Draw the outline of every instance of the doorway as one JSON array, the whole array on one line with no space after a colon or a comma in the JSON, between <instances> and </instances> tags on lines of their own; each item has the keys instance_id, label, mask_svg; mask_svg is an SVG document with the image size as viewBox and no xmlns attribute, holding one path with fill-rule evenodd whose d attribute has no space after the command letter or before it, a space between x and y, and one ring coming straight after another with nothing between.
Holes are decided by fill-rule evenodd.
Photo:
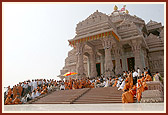
<instances>
[{"instance_id":1,"label":"doorway","mask_svg":"<svg viewBox=\"0 0 168 115\"><path fill-rule=\"evenodd\" d=\"M101 64L100 63L96 63L97 76L101 76Z\"/></svg>"},{"instance_id":2,"label":"doorway","mask_svg":"<svg viewBox=\"0 0 168 115\"><path fill-rule=\"evenodd\" d=\"M132 58L127 58L127 60L128 70L131 71L135 69L134 67L135 65L135 61L134 57L130 57Z\"/></svg>"}]
</instances>

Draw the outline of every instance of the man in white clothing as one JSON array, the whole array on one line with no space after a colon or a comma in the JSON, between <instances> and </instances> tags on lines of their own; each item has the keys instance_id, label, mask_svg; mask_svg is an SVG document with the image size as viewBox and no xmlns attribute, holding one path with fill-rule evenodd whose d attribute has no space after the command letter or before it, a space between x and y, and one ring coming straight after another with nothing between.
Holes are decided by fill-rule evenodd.
<instances>
[{"instance_id":1,"label":"man in white clothing","mask_svg":"<svg viewBox=\"0 0 168 115\"><path fill-rule=\"evenodd\" d=\"M122 82L118 79L116 87L120 87L120 82Z\"/></svg>"},{"instance_id":2,"label":"man in white clothing","mask_svg":"<svg viewBox=\"0 0 168 115\"><path fill-rule=\"evenodd\" d=\"M64 82L61 82L60 90L65 90L65 87Z\"/></svg>"},{"instance_id":3,"label":"man in white clothing","mask_svg":"<svg viewBox=\"0 0 168 115\"><path fill-rule=\"evenodd\" d=\"M37 97L41 95L40 91L39 93L39 88L36 92L36 95Z\"/></svg>"},{"instance_id":4,"label":"man in white clothing","mask_svg":"<svg viewBox=\"0 0 168 115\"><path fill-rule=\"evenodd\" d=\"M109 87L109 78L107 77L105 86L103 87Z\"/></svg>"},{"instance_id":5,"label":"man in white clothing","mask_svg":"<svg viewBox=\"0 0 168 115\"><path fill-rule=\"evenodd\" d=\"M36 81L32 80L32 88L33 86L32 90L38 89L37 88L37 81L35 80Z\"/></svg>"},{"instance_id":6,"label":"man in white clothing","mask_svg":"<svg viewBox=\"0 0 168 115\"><path fill-rule=\"evenodd\" d=\"M134 69L133 72L133 84L134 86L137 82L137 78L138 74Z\"/></svg>"},{"instance_id":7,"label":"man in white clothing","mask_svg":"<svg viewBox=\"0 0 168 115\"><path fill-rule=\"evenodd\" d=\"M34 89L31 95L31 97L33 100L36 96L37 98L36 93Z\"/></svg>"},{"instance_id":8,"label":"man in white clothing","mask_svg":"<svg viewBox=\"0 0 168 115\"><path fill-rule=\"evenodd\" d=\"M140 67L137 68L138 74L138 78L140 78L141 74L141 70L138 68Z\"/></svg>"},{"instance_id":9,"label":"man in white clothing","mask_svg":"<svg viewBox=\"0 0 168 115\"><path fill-rule=\"evenodd\" d=\"M31 95L30 91L26 96L26 100L28 101L32 99L30 95Z\"/></svg>"},{"instance_id":10,"label":"man in white clothing","mask_svg":"<svg viewBox=\"0 0 168 115\"><path fill-rule=\"evenodd\" d=\"M125 79L123 77L122 82L119 88L118 89L118 90L123 89L124 89L125 83Z\"/></svg>"}]
</instances>

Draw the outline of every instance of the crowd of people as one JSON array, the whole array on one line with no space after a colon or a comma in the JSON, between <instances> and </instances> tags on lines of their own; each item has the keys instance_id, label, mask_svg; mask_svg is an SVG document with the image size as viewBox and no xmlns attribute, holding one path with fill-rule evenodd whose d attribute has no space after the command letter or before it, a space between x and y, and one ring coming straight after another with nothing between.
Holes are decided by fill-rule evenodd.
<instances>
[{"instance_id":1,"label":"crowd of people","mask_svg":"<svg viewBox=\"0 0 168 115\"><path fill-rule=\"evenodd\" d=\"M4 101L5 105L16 104L23 104L41 95L46 94L56 89L60 83L62 81L57 81L52 79L48 80L44 79L36 79L31 81L29 80L22 82L20 82L16 85L15 85L11 88L9 85L7 90L4 94Z\"/></svg>"},{"instance_id":2,"label":"crowd of people","mask_svg":"<svg viewBox=\"0 0 168 115\"><path fill-rule=\"evenodd\" d=\"M152 76L149 69L148 68L144 68L143 73L138 67L137 71L133 70L134 71L124 71L121 75L106 77L102 75L102 76L94 78L87 78L77 79L73 79L69 76L69 80L62 80L57 81L52 79L48 80L44 79L36 79L31 81L29 80L20 83L16 85L11 88L8 85L8 90L5 92L4 97L4 101L6 105L13 104L23 104L41 95L46 94L56 89L63 90L69 90L85 88L89 88L106 87L117 87L118 89L123 91L122 98L122 102L125 103L133 103L134 101L134 97L136 97L138 103L141 99L141 95L143 91L148 89L148 87L146 83L146 81L163 81L161 76L160 76L159 72L156 72L156 74Z\"/></svg>"}]
</instances>

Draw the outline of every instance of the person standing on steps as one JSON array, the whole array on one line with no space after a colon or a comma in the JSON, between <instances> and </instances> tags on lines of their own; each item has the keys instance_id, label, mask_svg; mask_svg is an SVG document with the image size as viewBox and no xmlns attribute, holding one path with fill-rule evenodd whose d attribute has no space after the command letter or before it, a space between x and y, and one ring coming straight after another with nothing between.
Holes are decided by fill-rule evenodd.
<instances>
[{"instance_id":1,"label":"person standing on steps","mask_svg":"<svg viewBox=\"0 0 168 115\"><path fill-rule=\"evenodd\" d=\"M139 67L137 67L138 77L139 79L141 75L141 71Z\"/></svg>"},{"instance_id":2,"label":"person standing on steps","mask_svg":"<svg viewBox=\"0 0 168 115\"><path fill-rule=\"evenodd\" d=\"M137 82L137 78L138 74L134 69L133 72L133 84L134 86Z\"/></svg>"}]
</instances>

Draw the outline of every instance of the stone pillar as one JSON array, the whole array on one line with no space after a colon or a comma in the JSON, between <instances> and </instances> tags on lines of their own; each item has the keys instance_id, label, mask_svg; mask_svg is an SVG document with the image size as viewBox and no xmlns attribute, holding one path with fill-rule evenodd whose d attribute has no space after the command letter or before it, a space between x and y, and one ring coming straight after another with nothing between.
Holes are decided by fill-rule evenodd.
<instances>
[{"instance_id":1,"label":"stone pillar","mask_svg":"<svg viewBox=\"0 0 168 115\"><path fill-rule=\"evenodd\" d=\"M102 44L104 48L105 52L105 77L113 76L114 75L113 68L112 58L111 54L112 44L112 39L110 38L104 37L106 38L100 39L102 40Z\"/></svg>"},{"instance_id":2,"label":"stone pillar","mask_svg":"<svg viewBox=\"0 0 168 115\"><path fill-rule=\"evenodd\" d=\"M76 63L77 61L76 68L78 74L78 78L81 79L83 77L85 77L84 70L83 56L83 52L84 44L82 43L78 43L76 44L77 52L77 59Z\"/></svg>"},{"instance_id":3,"label":"stone pillar","mask_svg":"<svg viewBox=\"0 0 168 115\"><path fill-rule=\"evenodd\" d=\"M119 44L114 44L113 52L115 60L116 65L115 70L115 74L118 75L116 74L121 74L122 72L122 70L120 62L121 52L121 48Z\"/></svg>"},{"instance_id":4,"label":"stone pillar","mask_svg":"<svg viewBox=\"0 0 168 115\"><path fill-rule=\"evenodd\" d=\"M145 63L145 67L149 67L148 58L147 52L145 48L144 53L144 57Z\"/></svg>"},{"instance_id":5,"label":"stone pillar","mask_svg":"<svg viewBox=\"0 0 168 115\"><path fill-rule=\"evenodd\" d=\"M104 55L101 55L101 74L104 74Z\"/></svg>"},{"instance_id":6,"label":"stone pillar","mask_svg":"<svg viewBox=\"0 0 168 115\"><path fill-rule=\"evenodd\" d=\"M90 61L89 56L87 60L88 71L88 75L90 78Z\"/></svg>"},{"instance_id":7,"label":"stone pillar","mask_svg":"<svg viewBox=\"0 0 168 115\"><path fill-rule=\"evenodd\" d=\"M92 47L92 54L91 52L90 57L91 71L90 76L91 78L96 77L97 77L96 63L96 52Z\"/></svg>"},{"instance_id":8,"label":"stone pillar","mask_svg":"<svg viewBox=\"0 0 168 115\"><path fill-rule=\"evenodd\" d=\"M122 61L122 71L126 71L126 58L124 54L124 50L125 49L121 48Z\"/></svg>"},{"instance_id":9,"label":"stone pillar","mask_svg":"<svg viewBox=\"0 0 168 115\"><path fill-rule=\"evenodd\" d=\"M140 53L141 49L141 41L136 40L132 40L132 44L131 45L134 56L135 62L135 69L136 71L138 66L142 72L143 69L143 66L141 61L141 57Z\"/></svg>"}]
</instances>

